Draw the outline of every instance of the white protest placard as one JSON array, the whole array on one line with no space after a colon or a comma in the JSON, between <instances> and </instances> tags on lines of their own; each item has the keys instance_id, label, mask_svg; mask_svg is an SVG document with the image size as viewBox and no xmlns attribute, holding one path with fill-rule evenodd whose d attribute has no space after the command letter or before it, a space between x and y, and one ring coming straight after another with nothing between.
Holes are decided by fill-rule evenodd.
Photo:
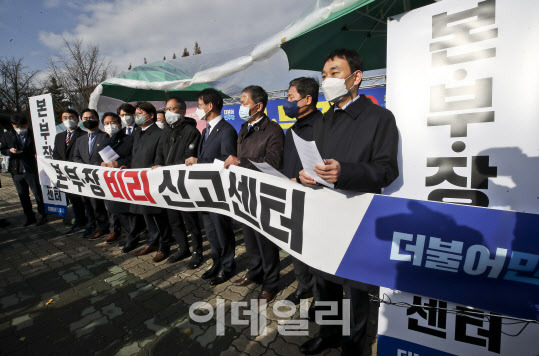
<instances>
[{"instance_id":1,"label":"white protest placard","mask_svg":"<svg viewBox=\"0 0 539 356\"><path fill-rule=\"evenodd\" d=\"M56 134L56 129L52 96L48 94L38 96L30 97L29 100L34 138L36 147L36 157L52 158L52 154L54 146L54 141ZM43 199L46 213L63 216L67 216L67 202L65 194L59 190L51 183L49 178L38 160L38 167L40 183L42 188Z\"/></svg>"}]
</instances>

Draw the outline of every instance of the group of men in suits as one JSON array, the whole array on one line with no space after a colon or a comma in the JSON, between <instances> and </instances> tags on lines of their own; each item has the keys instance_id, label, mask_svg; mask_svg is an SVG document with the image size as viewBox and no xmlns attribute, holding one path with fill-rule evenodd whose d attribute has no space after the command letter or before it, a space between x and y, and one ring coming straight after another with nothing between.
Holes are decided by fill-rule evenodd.
<instances>
[{"instance_id":1,"label":"group of men in suits","mask_svg":"<svg viewBox=\"0 0 539 356\"><path fill-rule=\"evenodd\" d=\"M397 154L398 134L393 114L358 93L363 73L363 62L355 51L339 48L326 57L322 75L322 88L325 98L334 104L324 115L317 108L319 85L315 79L302 77L290 82L287 101L283 108L286 115L297 121L285 134L280 126L265 114L268 96L265 90L258 86L249 86L242 91L239 115L244 122L239 133L221 116L224 101L218 91L206 88L198 96L197 117L206 121L206 127L200 134L193 119L185 117L186 105L182 99L169 99L164 112L158 113L152 104L143 101L134 106L123 104L117 114L105 113L103 122L121 123L124 136L133 135L130 149L121 154L122 164L115 162L104 164L111 168L158 168L162 166L184 164L188 166L222 160L225 168L235 165L256 170L252 162L264 162L283 172L291 181L308 186L319 185L303 168L291 132L304 139L315 142L325 162L313 169L321 179L334 184L335 188L359 192L379 193L398 176ZM131 204L128 210L128 223L124 223L127 237L122 250L127 253L138 247L140 232L146 228L148 236L147 244L135 254L142 255L157 252L152 261L158 262L167 258L170 263L190 257L189 268L196 268L202 264L202 246L201 221L211 248L212 267L201 276L213 285L223 283L236 274L235 255L235 238L231 218L215 213L196 213ZM298 289L285 298L294 303L314 295L316 301L335 302L339 304L337 318L342 318L344 305L350 305L350 335L343 335L340 327L329 323L321 326L319 334L302 345L299 349L305 354L317 354L330 347L341 346L343 355L361 354L369 312L369 292L376 287L337 277L311 268L298 260L293 260ZM79 128L77 112L67 109L61 116L68 130L57 135L53 158L96 165L104 165L98 152L107 145L112 145L119 139L110 133L117 129L106 128L107 133L100 131L97 112L86 108L80 117L87 133ZM260 303L274 298L278 288L280 265L279 248L251 227L243 224L242 229L249 261L246 276L231 282L238 287L256 283L262 286L258 299ZM84 237L98 238L107 233L114 219L107 219L102 201L69 195L73 208L75 222L68 234L85 227ZM28 175L36 168L16 159L11 170L27 218L31 221L32 213L24 194L29 188L38 196L38 180ZM21 130L10 134L2 145L2 152L13 157L31 156L28 131ZM179 249L172 256L170 249L175 240ZM24 121L15 121L14 128L24 128ZM116 240L112 230L107 237L107 243ZM157 125L158 115L163 116L166 124ZM343 304L343 294L351 301ZM192 241L192 253L189 246L188 234Z\"/></svg>"}]
</instances>

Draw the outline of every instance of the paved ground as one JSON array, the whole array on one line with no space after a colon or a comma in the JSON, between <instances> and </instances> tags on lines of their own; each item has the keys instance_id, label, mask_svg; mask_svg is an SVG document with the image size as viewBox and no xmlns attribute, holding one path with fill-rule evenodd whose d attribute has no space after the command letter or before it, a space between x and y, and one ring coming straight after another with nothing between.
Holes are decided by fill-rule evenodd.
<instances>
[{"instance_id":1,"label":"paved ground","mask_svg":"<svg viewBox=\"0 0 539 356\"><path fill-rule=\"evenodd\" d=\"M260 286L235 287L230 282L214 287L199 277L212 264L209 259L200 270L188 270L184 261L171 265L163 263L156 264L151 261L153 255L137 257L132 254L122 254L119 247L108 245L101 241L88 241L79 235L63 236L68 227L58 218L43 226L22 227L24 219L10 175L0 174L3 186L0 190L0 218L6 218L12 224L7 228L0 228L0 354L19 354L36 355L59 354L84 355L88 354L115 355L149 354L154 355L235 355L239 354L260 355L300 355L299 345L318 332L318 325L309 322L308 336L283 336L278 331L278 319L272 311L274 301L268 305L265 334L251 336L250 325L231 325L231 302L246 301L257 297ZM224 335L218 336L215 316L205 323L193 322L188 314L191 303L205 301L215 307L219 298L225 301L225 318ZM296 288L290 257L282 252L281 290L276 300L282 299ZM236 252L239 276L243 276L247 263L241 230L236 230L237 245ZM339 355L339 349L331 349L323 355ZM205 240L204 253L209 254L209 245ZM297 311L290 319L298 319L301 315ZM375 335L373 320L369 334Z\"/></svg>"}]
</instances>

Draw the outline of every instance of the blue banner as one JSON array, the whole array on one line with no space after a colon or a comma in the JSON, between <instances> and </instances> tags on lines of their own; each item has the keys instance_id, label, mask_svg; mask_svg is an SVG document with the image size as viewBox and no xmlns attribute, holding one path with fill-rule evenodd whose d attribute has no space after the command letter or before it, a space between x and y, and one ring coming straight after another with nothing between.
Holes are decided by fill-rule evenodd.
<instances>
[{"instance_id":1,"label":"blue banner","mask_svg":"<svg viewBox=\"0 0 539 356\"><path fill-rule=\"evenodd\" d=\"M377 350L377 355L382 356L423 356L427 355L432 356L455 356L455 354L448 353L407 341L391 337L380 335L378 335Z\"/></svg>"},{"instance_id":2,"label":"blue banner","mask_svg":"<svg viewBox=\"0 0 539 356\"><path fill-rule=\"evenodd\" d=\"M283 105L287 99L277 99L268 102L265 113L267 114L270 119L279 123L282 129L286 131L289 128L296 122L296 119L287 117L284 113ZM233 125L235 129L239 132L244 121L239 118L239 110L240 104L235 105L226 105L223 107L222 114L223 118ZM359 90L359 94L364 94L376 104L385 107L386 99L386 87L376 87L374 88L363 89ZM330 103L326 101L324 95L320 93L317 106L318 110L319 108L324 114L330 107Z\"/></svg>"},{"instance_id":3,"label":"blue banner","mask_svg":"<svg viewBox=\"0 0 539 356\"><path fill-rule=\"evenodd\" d=\"M338 276L436 298L526 319L539 319L539 244L536 238L539 225L539 215L407 199L375 195L362 220L336 272Z\"/></svg>"}]
</instances>

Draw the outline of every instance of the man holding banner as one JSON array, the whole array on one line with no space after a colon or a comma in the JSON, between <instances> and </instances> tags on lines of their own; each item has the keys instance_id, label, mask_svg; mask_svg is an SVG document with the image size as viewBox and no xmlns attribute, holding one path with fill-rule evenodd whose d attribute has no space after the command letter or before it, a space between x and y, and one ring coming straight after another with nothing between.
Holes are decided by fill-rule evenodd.
<instances>
[{"instance_id":1,"label":"man holding banner","mask_svg":"<svg viewBox=\"0 0 539 356\"><path fill-rule=\"evenodd\" d=\"M323 116L322 112L318 110L316 106L318 101L319 91L319 84L314 78L301 77L292 80L289 85L288 96L288 100L283 106L285 114L289 117L297 119L296 123L286 132L284 145L283 164L283 174L295 182L302 168L301 161L294 143L292 132L294 132L303 139L312 142L314 126ZM300 303L301 299L305 299L313 296L314 278L309 266L297 259L293 257L294 272L298 285L297 290L290 294L286 299L296 304Z\"/></svg>"},{"instance_id":2,"label":"man holding banner","mask_svg":"<svg viewBox=\"0 0 539 356\"><path fill-rule=\"evenodd\" d=\"M259 86L249 86L244 89L241 96L240 117L245 121L239 133L237 150L238 156L229 156L225 162L225 169L232 165L236 165L253 170L254 166L251 162L266 162L276 169L280 168L282 161L284 134L280 126L275 122L270 120L264 113L268 100L268 93ZM247 252L249 256L249 270L244 277L232 283L237 286L247 286L254 282L262 283L262 289L257 299L268 302L273 299L276 293L280 270L279 249L276 245L261 234L247 225L243 225L243 233Z\"/></svg>"},{"instance_id":3,"label":"man holding banner","mask_svg":"<svg viewBox=\"0 0 539 356\"><path fill-rule=\"evenodd\" d=\"M202 138L197 153L198 157L191 156L184 162L188 166L199 163L213 163L215 159L224 160L231 155L235 156L237 151L237 133L233 126L220 116L223 105L223 99L218 91L212 88L207 88L200 92L198 100L197 114L200 120L206 120L206 127L202 133ZM220 214L209 212L200 212L211 249L211 254L213 261L213 266L202 275L202 279L210 279L210 285L216 285L226 282L235 272L235 236L231 217Z\"/></svg>"},{"instance_id":4,"label":"man holding banner","mask_svg":"<svg viewBox=\"0 0 539 356\"><path fill-rule=\"evenodd\" d=\"M74 153L74 162L83 163L93 165L100 165L103 160L98 152L104 147L103 143L108 139L108 135L99 129L99 119L97 111L88 108L83 110L81 114L84 127L87 129L87 135L81 136L77 139L76 146ZM85 204L91 204L93 211L89 209L90 214L86 228L83 237L87 238L96 239L108 234L108 218L103 199L83 197ZM98 230L94 233L95 227Z\"/></svg>"},{"instance_id":5,"label":"man holding banner","mask_svg":"<svg viewBox=\"0 0 539 356\"><path fill-rule=\"evenodd\" d=\"M358 192L381 193L381 189L389 185L398 175L397 153L398 149L398 133L393 113L373 103L363 95L358 95L358 89L362 79L363 65L361 58L354 50L339 49L330 53L326 58L322 74L323 81L322 88L325 98L335 104L324 115L323 119L315 124L313 137L326 165L317 165L314 170L317 175L328 182L336 184L334 188ZM361 353L369 312L369 291L377 288L370 285L354 281L317 271L315 279L320 301L341 303L339 308L340 320L343 313L342 307L343 291L350 300L350 336L344 335L339 327L326 324L321 326L319 336L304 343L299 349L305 354L318 354L327 348L341 346L343 355L356 355ZM299 177L304 185L317 185L314 179L302 170Z\"/></svg>"},{"instance_id":6,"label":"man holding banner","mask_svg":"<svg viewBox=\"0 0 539 356\"><path fill-rule=\"evenodd\" d=\"M58 160L73 162L74 158L75 144L78 138L88 134L78 126L79 122L79 114L74 109L66 109L61 115L63 123L67 130L59 133L56 135L52 158ZM73 207L74 223L71 228L64 235L71 235L83 229L87 222L87 219L85 214L85 204L81 196L74 194L66 194ZM86 210L91 209L90 205Z\"/></svg>"}]
</instances>

